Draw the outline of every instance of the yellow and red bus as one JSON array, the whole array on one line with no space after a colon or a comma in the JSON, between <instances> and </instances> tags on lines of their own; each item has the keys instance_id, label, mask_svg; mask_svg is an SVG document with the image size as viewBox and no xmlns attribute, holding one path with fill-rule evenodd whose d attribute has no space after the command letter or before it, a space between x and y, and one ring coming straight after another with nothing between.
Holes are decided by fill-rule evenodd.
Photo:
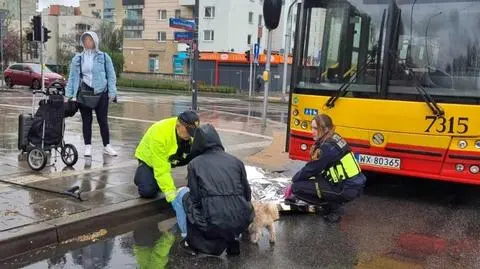
<instances>
[{"instance_id":1,"label":"yellow and red bus","mask_svg":"<svg viewBox=\"0 0 480 269\"><path fill-rule=\"evenodd\" d=\"M332 117L336 126L336 131L348 141L363 170L377 172L480 185L480 1L465 0L304 0L296 6L295 40L293 50L293 63L291 76L287 149L291 159L308 160L310 147L312 143L310 122L317 113L326 113Z\"/></svg>"}]
</instances>

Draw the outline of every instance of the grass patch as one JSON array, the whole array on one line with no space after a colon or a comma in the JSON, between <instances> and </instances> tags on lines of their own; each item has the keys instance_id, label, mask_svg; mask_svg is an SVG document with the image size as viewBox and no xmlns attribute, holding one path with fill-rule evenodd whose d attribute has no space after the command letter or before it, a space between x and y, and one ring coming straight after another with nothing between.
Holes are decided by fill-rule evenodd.
<instances>
[{"instance_id":1,"label":"grass patch","mask_svg":"<svg viewBox=\"0 0 480 269\"><path fill-rule=\"evenodd\" d=\"M157 89L160 90L183 91L189 91L189 84L185 82L180 81L168 80L138 80L122 78L117 79L117 86L135 88ZM199 92L212 92L219 93L234 94L237 92L236 88L224 86L219 86L217 87L213 86L199 85Z\"/></svg>"}]
</instances>

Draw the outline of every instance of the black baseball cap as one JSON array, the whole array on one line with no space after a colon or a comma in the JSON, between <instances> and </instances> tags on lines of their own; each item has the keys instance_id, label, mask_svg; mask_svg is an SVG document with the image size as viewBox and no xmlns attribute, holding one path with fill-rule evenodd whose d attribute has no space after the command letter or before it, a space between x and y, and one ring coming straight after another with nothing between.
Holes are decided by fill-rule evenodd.
<instances>
[{"instance_id":1,"label":"black baseball cap","mask_svg":"<svg viewBox=\"0 0 480 269\"><path fill-rule=\"evenodd\" d=\"M193 137L195 133L196 128L200 125L200 121L198 116L194 111L189 110L182 112L178 117L178 119L182 125L184 125L187 129L188 133Z\"/></svg>"}]
</instances>

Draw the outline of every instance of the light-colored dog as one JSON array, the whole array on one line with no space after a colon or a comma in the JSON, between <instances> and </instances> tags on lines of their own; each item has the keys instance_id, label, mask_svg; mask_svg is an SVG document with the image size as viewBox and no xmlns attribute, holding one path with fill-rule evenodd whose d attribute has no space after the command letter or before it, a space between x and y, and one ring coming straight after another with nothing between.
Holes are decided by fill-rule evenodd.
<instances>
[{"instance_id":1,"label":"light-colored dog","mask_svg":"<svg viewBox=\"0 0 480 269\"><path fill-rule=\"evenodd\" d=\"M265 228L267 229L270 235L269 239L270 243L275 243L276 238L274 222L279 219L279 212L276 203L261 203L257 201L251 201L255 212L255 216L253 222L249 225L249 229L250 239L252 243L257 243L262 235Z\"/></svg>"}]
</instances>

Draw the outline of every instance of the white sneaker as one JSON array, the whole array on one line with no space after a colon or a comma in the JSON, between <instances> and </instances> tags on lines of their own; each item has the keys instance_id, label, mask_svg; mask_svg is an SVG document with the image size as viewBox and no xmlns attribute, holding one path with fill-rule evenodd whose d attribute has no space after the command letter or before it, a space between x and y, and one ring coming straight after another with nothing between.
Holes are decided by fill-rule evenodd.
<instances>
[{"instance_id":1,"label":"white sneaker","mask_svg":"<svg viewBox=\"0 0 480 269\"><path fill-rule=\"evenodd\" d=\"M84 156L87 157L91 157L92 155L92 149L91 145L85 145L85 151Z\"/></svg>"},{"instance_id":2,"label":"white sneaker","mask_svg":"<svg viewBox=\"0 0 480 269\"><path fill-rule=\"evenodd\" d=\"M113 156L117 156L118 154L111 146L109 143L108 145L104 147L104 154Z\"/></svg>"}]
</instances>

